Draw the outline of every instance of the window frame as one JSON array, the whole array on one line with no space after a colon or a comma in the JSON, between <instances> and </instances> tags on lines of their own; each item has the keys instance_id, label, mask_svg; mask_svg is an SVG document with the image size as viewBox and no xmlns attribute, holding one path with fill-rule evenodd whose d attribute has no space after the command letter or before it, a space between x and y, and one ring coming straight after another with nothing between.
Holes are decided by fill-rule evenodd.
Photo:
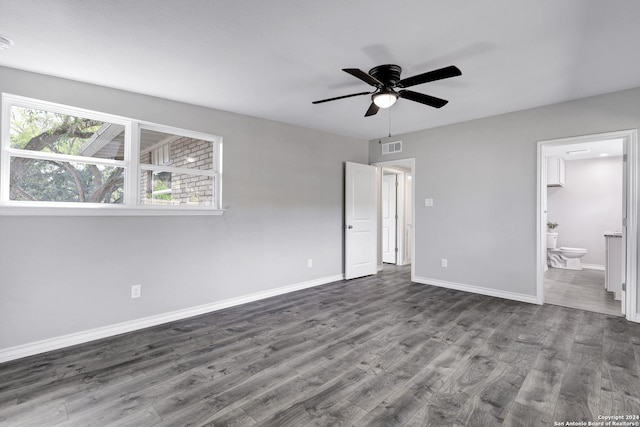
<instances>
[{"instance_id":1,"label":"window frame","mask_svg":"<svg viewBox=\"0 0 640 427\"><path fill-rule=\"evenodd\" d=\"M103 216L147 216L217 215L222 215L222 152L223 140L220 136L114 115L10 94L2 93L2 105L0 143L0 215ZM47 160L73 161L79 163L120 167L124 169L124 198L122 204L77 202L24 201L10 200L10 157L18 157ZM18 149L10 147L11 109L15 106L97 120L124 126L124 160L106 159ZM208 176L213 176L213 202L212 206L166 205L145 205L140 202L140 170L152 170L156 168L166 171ZM207 141L213 144L214 155L212 161L212 169L203 170L149 165L140 166L140 134L143 129Z\"/></svg>"}]
</instances>

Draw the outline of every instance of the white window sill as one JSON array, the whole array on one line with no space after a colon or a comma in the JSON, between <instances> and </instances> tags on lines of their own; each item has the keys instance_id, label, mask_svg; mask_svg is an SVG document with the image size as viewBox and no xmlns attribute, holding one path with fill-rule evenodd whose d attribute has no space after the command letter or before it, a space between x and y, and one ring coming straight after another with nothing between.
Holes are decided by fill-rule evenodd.
<instances>
[{"instance_id":1,"label":"white window sill","mask_svg":"<svg viewBox=\"0 0 640 427\"><path fill-rule=\"evenodd\" d=\"M67 206L46 206L0 205L0 216L194 216L198 215L203 216L218 216L224 213L224 209L215 209L210 207L190 206L135 206L113 205L93 205Z\"/></svg>"}]
</instances>

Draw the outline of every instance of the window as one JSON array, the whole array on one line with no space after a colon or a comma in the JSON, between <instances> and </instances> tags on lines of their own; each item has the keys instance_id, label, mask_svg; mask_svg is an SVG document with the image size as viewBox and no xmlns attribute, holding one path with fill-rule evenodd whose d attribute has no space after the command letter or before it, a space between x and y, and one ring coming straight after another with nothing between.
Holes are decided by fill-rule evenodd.
<instances>
[{"instance_id":1,"label":"window","mask_svg":"<svg viewBox=\"0 0 640 427\"><path fill-rule=\"evenodd\" d=\"M0 154L0 205L3 213L13 210L47 211L55 214L70 208L73 213L91 212L98 215L119 212L127 214L220 213L222 142L220 137L83 110L4 94L2 107L2 140ZM101 213L86 209L100 207Z\"/></svg>"},{"instance_id":2,"label":"window","mask_svg":"<svg viewBox=\"0 0 640 427\"><path fill-rule=\"evenodd\" d=\"M215 203L214 194L216 173L213 168L213 160L215 152L214 144L210 141L192 137L167 133L141 126L140 135L140 200L143 205L199 205L210 206Z\"/></svg>"}]
</instances>

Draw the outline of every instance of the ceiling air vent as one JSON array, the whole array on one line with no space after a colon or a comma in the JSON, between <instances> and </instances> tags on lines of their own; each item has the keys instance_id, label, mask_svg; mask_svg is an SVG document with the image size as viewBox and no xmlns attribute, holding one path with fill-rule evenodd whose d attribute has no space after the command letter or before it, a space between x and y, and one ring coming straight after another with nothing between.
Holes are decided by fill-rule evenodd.
<instances>
[{"instance_id":1,"label":"ceiling air vent","mask_svg":"<svg viewBox=\"0 0 640 427\"><path fill-rule=\"evenodd\" d=\"M382 144L382 154L388 154L397 153L402 151L402 141L394 141L396 142L391 142Z\"/></svg>"}]
</instances>

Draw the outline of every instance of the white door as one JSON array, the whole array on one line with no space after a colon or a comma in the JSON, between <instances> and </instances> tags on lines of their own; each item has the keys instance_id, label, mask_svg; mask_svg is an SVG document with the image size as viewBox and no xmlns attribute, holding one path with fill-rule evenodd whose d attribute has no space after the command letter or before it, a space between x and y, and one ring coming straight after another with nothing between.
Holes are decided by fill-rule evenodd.
<instances>
[{"instance_id":1,"label":"white door","mask_svg":"<svg viewBox=\"0 0 640 427\"><path fill-rule=\"evenodd\" d=\"M345 187L345 278L350 279L375 274L377 261L377 184L376 180L377 168L368 165L346 162Z\"/></svg>"},{"instance_id":2,"label":"white door","mask_svg":"<svg viewBox=\"0 0 640 427\"><path fill-rule=\"evenodd\" d=\"M397 264L397 241L396 237L397 223L397 175L393 174L383 175L382 184L382 262L386 263Z\"/></svg>"}]
</instances>

